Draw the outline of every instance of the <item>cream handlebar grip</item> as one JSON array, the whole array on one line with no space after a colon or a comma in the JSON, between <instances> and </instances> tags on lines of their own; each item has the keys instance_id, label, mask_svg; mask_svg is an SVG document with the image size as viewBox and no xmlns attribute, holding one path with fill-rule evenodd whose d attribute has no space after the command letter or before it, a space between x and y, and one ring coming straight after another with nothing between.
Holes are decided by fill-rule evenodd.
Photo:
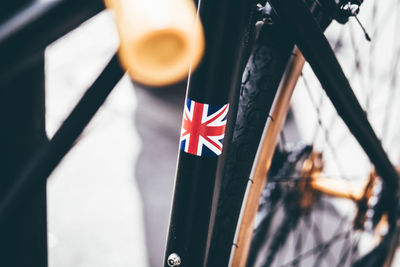
<instances>
[{"instance_id":1,"label":"cream handlebar grip","mask_svg":"<svg viewBox=\"0 0 400 267\"><path fill-rule=\"evenodd\" d=\"M198 65L204 52L204 37L201 22L197 19L196 8L192 0L105 0L106 7L115 11L116 21L120 39L120 45L119 54L122 65L127 69L132 79L143 84L153 86L162 86L175 83L183 79L187 76L189 69L189 65L192 64L192 69Z\"/></svg>"}]
</instances>

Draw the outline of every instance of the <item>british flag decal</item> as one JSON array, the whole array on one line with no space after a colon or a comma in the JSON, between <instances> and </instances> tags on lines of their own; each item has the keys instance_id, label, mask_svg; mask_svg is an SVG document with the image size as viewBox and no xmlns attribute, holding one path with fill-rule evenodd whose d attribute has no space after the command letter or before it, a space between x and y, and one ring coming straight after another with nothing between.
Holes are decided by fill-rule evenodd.
<instances>
[{"instance_id":1,"label":"british flag decal","mask_svg":"<svg viewBox=\"0 0 400 267\"><path fill-rule=\"evenodd\" d=\"M210 105L196 102L187 98L186 101L180 141L180 146L181 150L194 155L201 156L217 156L222 153L223 141L225 131L227 115L229 107L229 104L221 105Z\"/></svg>"}]
</instances>

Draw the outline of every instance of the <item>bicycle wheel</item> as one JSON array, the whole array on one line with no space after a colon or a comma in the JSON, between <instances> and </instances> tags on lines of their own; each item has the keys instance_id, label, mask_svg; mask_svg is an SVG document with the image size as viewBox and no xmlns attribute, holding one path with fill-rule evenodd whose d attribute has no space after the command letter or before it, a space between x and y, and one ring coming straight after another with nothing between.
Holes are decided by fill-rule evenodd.
<instances>
[{"instance_id":1,"label":"bicycle wheel","mask_svg":"<svg viewBox=\"0 0 400 267\"><path fill-rule=\"evenodd\" d=\"M396 212L397 203L389 202L399 200L384 193L385 183L375 173L370 161L341 120L314 76L310 67L306 65L296 89L292 102L293 120L281 135L279 151L274 158L260 205L247 266L390 266L394 250L390 245L397 236L396 228L393 224ZM399 38L391 34L391 30L395 29L400 23L399 11L400 3L394 0L380 5L375 1L367 1L362 5L359 19L371 34L372 42L367 42L363 32L352 17L344 26L334 22L328 29L326 34L355 92L392 162L399 163L399 128L396 121L400 106L399 86L396 77L400 52ZM301 143L295 138L288 138L293 132L294 126L298 131Z\"/></svg>"}]
</instances>

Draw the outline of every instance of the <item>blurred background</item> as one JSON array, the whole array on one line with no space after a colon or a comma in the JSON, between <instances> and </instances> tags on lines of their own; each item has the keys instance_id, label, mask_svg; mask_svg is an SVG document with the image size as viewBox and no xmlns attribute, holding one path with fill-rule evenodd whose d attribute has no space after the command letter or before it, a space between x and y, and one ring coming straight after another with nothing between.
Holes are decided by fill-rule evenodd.
<instances>
[{"instance_id":1,"label":"blurred background","mask_svg":"<svg viewBox=\"0 0 400 267\"><path fill-rule=\"evenodd\" d=\"M185 93L186 82L168 88L156 89L142 88L131 83L129 77L125 76L111 94L106 102L86 129L78 142L53 173L48 181L49 266L55 267L130 266L162 266L173 186L181 120L181 109ZM48 134L50 138L88 87L102 70L117 48L119 43L113 16L110 12L104 11L53 44L46 51L46 114Z\"/></svg>"}]
</instances>

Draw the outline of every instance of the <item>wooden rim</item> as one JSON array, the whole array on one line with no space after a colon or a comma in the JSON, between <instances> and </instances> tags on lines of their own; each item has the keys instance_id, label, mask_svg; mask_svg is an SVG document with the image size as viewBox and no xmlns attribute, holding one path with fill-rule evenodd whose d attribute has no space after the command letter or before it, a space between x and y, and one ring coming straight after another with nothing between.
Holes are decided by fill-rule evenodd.
<instances>
[{"instance_id":1,"label":"wooden rim","mask_svg":"<svg viewBox=\"0 0 400 267\"><path fill-rule=\"evenodd\" d=\"M271 120L269 120L266 131L253 168L253 174L251 177L252 183L247 193L243 204L241 217L239 221L236 239L234 248L232 252L231 261L231 266L236 267L245 267L250 247L251 240L254 227L254 221L257 213L259 201L261 197L261 194L265 185L267 176L278 139L280 133L284 124L290 105L290 100L299 77L300 77L305 61L304 57L297 48L295 55L287 67L286 73L281 83L278 95L275 101Z\"/></svg>"}]
</instances>

